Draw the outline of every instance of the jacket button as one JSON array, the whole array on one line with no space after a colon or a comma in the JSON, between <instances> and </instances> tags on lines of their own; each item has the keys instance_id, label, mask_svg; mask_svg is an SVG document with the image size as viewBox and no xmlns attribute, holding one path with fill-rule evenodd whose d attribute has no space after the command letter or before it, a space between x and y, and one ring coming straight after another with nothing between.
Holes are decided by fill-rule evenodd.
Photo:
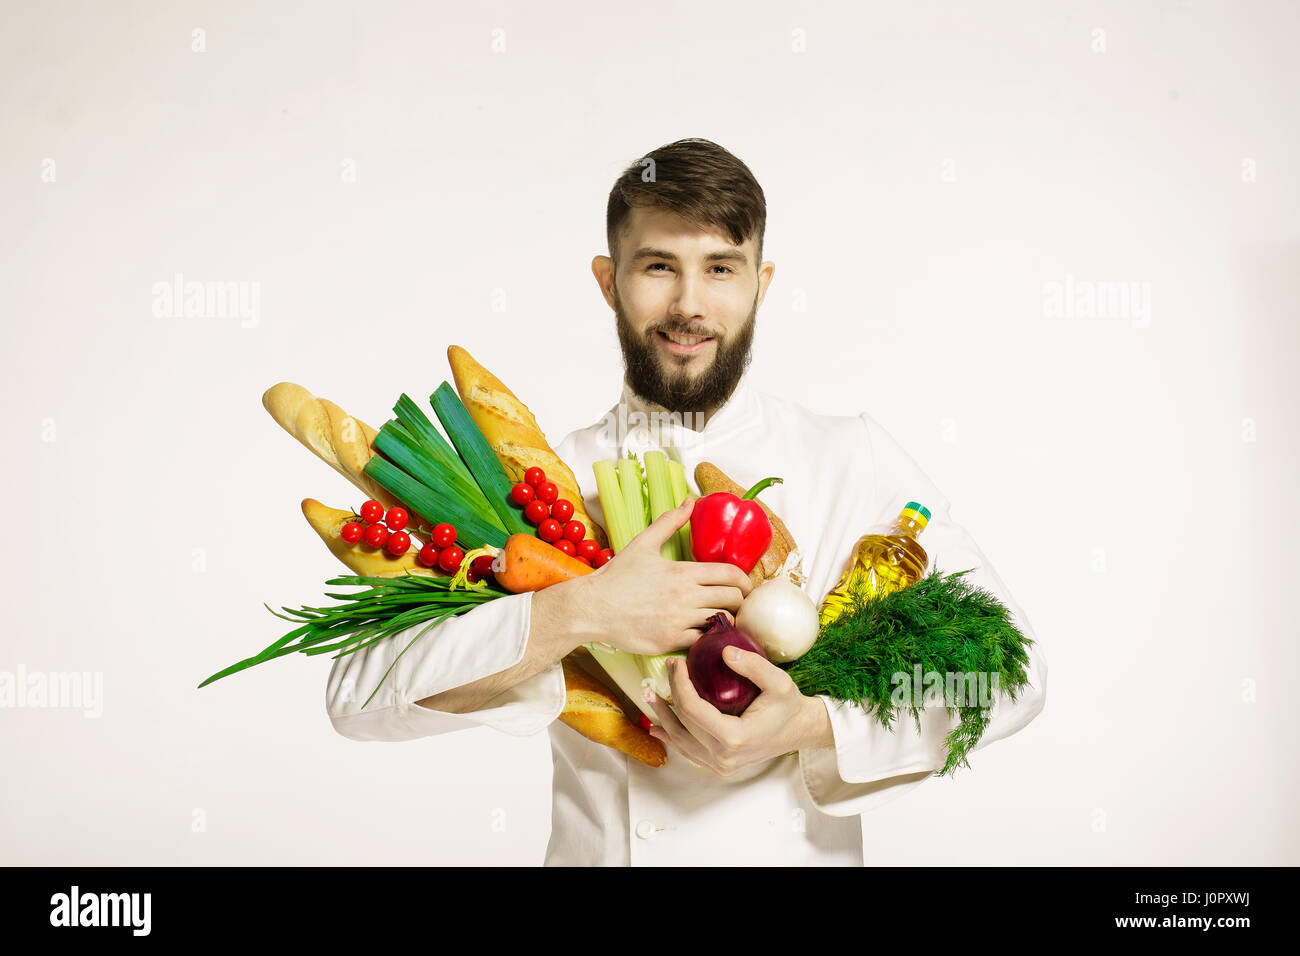
<instances>
[{"instance_id":1,"label":"jacket button","mask_svg":"<svg viewBox=\"0 0 1300 956\"><path fill-rule=\"evenodd\" d=\"M637 823L634 831L637 837L643 839L648 839L655 833L657 828L651 820L642 820Z\"/></svg>"}]
</instances>

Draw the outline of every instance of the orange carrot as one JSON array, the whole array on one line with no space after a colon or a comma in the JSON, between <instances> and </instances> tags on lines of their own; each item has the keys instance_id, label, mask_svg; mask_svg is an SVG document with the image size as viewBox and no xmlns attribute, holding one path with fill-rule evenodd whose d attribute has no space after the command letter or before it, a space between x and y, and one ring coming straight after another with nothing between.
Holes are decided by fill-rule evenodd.
<instances>
[{"instance_id":1,"label":"orange carrot","mask_svg":"<svg viewBox=\"0 0 1300 956\"><path fill-rule=\"evenodd\" d=\"M504 547L494 560L492 568L496 581L512 594L539 590L545 587L591 573L595 570L532 534L517 533L509 536Z\"/></svg>"}]
</instances>

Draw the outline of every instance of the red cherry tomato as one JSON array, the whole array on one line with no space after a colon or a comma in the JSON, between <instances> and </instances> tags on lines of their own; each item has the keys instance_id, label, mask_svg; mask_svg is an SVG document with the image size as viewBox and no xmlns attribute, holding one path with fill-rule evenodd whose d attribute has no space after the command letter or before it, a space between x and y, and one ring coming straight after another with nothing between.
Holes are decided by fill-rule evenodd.
<instances>
[{"instance_id":1,"label":"red cherry tomato","mask_svg":"<svg viewBox=\"0 0 1300 956\"><path fill-rule=\"evenodd\" d=\"M366 544L373 548L377 549L383 547L389 538L389 529L382 524L372 524L366 528L363 536Z\"/></svg>"},{"instance_id":2,"label":"red cherry tomato","mask_svg":"<svg viewBox=\"0 0 1300 956\"><path fill-rule=\"evenodd\" d=\"M511 490L510 496L513 503L520 507L525 507L529 502L533 500L535 493L533 487L525 483L521 482L515 484Z\"/></svg>"},{"instance_id":3,"label":"red cherry tomato","mask_svg":"<svg viewBox=\"0 0 1300 956\"><path fill-rule=\"evenodd\" d=\"M486 578L492 575L492 568L493 556L484 554L475 558L471 564L471 568L482 578Z\"/></svg>"},{"instance_id":4,"label":"red cherry tomato","mask_svg":"<svg viewBox=\"0 0 1300 956\"><path fill-rule=\"evenodd\" d=\"M384 514L384 510L382 505L378 500L370 499L363 503L359 512L360 517L367 523L370 524L380 521Z\"/></svg>"},{"instance_id":5,"label":"red cherry tomato","mask_svg":"<svg viewBox=\"0 0 1300 956\"><path fill-rule=\"evenodd\" d=\"M453 573L457 571L460 565L463 560L464 554L463 550L454 545L440 549L438 557L438 567L449 573Z\"/></svg>"},{"instance_id":6,"label":"red cherry tomato","mask_svg":"<svg viewBox=\"0 0 1300 956\"><path fill-rule=\"evenodd\" d=\"M655 726L645 713L641 713L639 716L639 723L642 729L648 732Z\"/></svg>"},{"instance_id":7,"label":"red cherry tomato","mask_svg":"<svg viewBox=\"0 0 1300 956\"><path fill-rule=\"evenodd\" d=\"M584 523L577 521L569 521L563 525L563 534L565 538L575 543L584 539L586 534L586 529Z\"/></svg>"},{"instance_id":8,"label":"red cherry tomato","mask_svg":"<svg viewBox=\"0 0 1300 956\"><path fill-rule=\"evenodd\" d=\"M588 566L588 567L592 567L592 563L587 558L580 556L575 556L575 560L579 561Z\"/></svg>"},{"instance_id":9,"label":"red cherry tomato","mask_svg":"<svg viewBox=\"0 0 1300 956\"><path fill-rule=\"evenodd\" d=\"M394 532L402 530L408 525L409 519L409 513L403 508L399 506L395 506L389 509L385 517L385 523L390 530Z\"/></svg>"},{"instance_id":10,"label":"red cherry tomato","mask_svg":"<svg viewBox=\"0 0 1300 956\"><path fill-rule=\"evenodd\" d=\"M365 530L361 524L356 522L349 522L344 524L340 531L340 536L342 540L348 543L355 543L361 540Z\"/></svg>"},{"instance_id":11,"label":"red cherry tomato","mask_svg":"<svg viewBox=\"0 0 1300 956\"><path fill-rule=\"evenodd\" d=\"M411 540L409 534L404 531L399 530L391 532L385 544L385 551L392 556L400 556L406 553L409 549L411 545Z\"/></svg>"},{"instance_id":12,"label":"red cherry tomato","mask_svg":"<svg viewBox=\"0 0 1300 956\"><path fill-rule=\"evenodd\" d=\"M440 523L434 528L430 537L431 542L437 549L443 549L453 545L456 539L457 535L456 529L450 523Z\"/></svg>"},{"instance_id":13,"label":"red cherry tomato","mask_svg":"<svg viewBox=\"0 0 1300 956\"><path fill-rule=\"evenodd\" d=\"M560 522L553 518L547 518L538 525L537 536L543 540L552 543L559 541L563 536L563 530Z\"/></svg>"},{"instance_id":14,"label":"red cherry tomato","mask_svg":"<svg viewBox=\"0 0 1300 956\"><path fill-rule=\"evenodd\" d=\"M593 539L587 538L576 543L576 555L591 560L595 558L600 552L599 544Z\"/></svg>"},{"instance_id":15,"label":"red cherry tomato","mask_svg":"<svg viewBox=\"0 0 1300 956\"><path fill-rule=\"evenodd\" d=\"M477 583L483 578L471 567L466 574L466 580L470 583Z\"/></svg>"},{"instance_id":16,"label":"red cherry tomato","mask_svg":"<svg viewBox=\"0 0 1300 956\"><path fill-rule=\"evenodd\" d=\"M592 564L594 568L600 568L615 556L612 549L606 548L600 551L595 558L592 559Z\"/></svg>"},{"instance_id":17,"label":"red cherry tomato","mask_svg":"<svg viewBox=\"0 0 1300 956\"><path fill-rule=\"evenodd\" d=\"M559 493L558 488L553 482L548 481L544 481L536 486L536 495L538 499L549 505L553 504L557 501Z\"/></svg>"},{"instance_id":18,"label":"red cherry tomato","mask_svg":"<svg viewBox=\"0 0 1300 956\"><path fill-rule=\"evenodd\" d=\"M530 523L538 525L549 516L549 509L546 503L536 499L534 499L525 506L524 515L526 520Z\"/></svg>"},{"instance_id":19,"label":"red cherry tomato","mask_svg":"<svg viewBox=\"0 0 1300 956\"><path fill-rule=\"evenodd\" d=\"M535 488L542 482L546 481L544 471L539 467L531 467L525 472L524 481L526 484Z\"/></svg>"},{"instance_id":20,"label":"red cherry tomato","mask_svg":"<svg viewBox=\"0 0 1300 956\"><path fill-rule=\"evenodd\" d=\"M573 503L566 499L558 499L551 505L550 512L550 516L555 518L563 523L568 521L573 517L574 509Z\"/></svg>"},{"instance_id":21,"label":"red cherry tomato","mask_svg":"<svg viewBox=\"0 0 1300 956\"><path fill-rule=\"evenodd\" d=\"M571 557L576 556L576 547L573 542L565 538L562 538L554 542L554 546L559 550Z\"/></svg>"},{"instance_id":22,"label":"red cherry tomato","mask_svg":"<svg viewBox=\"0 0 1300 956\"><path fill-rule=\"evenodd\" d=\"M426 567L432 568L437 567L438 550L430 541L422 547L417 556L418 562Z\"/></svg>"}]
</instances>

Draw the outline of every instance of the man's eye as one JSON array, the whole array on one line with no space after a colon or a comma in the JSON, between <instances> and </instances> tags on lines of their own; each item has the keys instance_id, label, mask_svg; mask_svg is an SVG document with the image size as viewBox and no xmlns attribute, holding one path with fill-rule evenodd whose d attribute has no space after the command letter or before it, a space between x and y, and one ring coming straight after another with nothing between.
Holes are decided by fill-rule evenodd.
<instances>
[{"instance_id":1,"label":"man's eye","mask_svg":"<svg viewBox=\"0 0 1300 956\"><path fill-rule=\"evenodd\" d=\"M652 270L662 266L662 267L667 268L666 264L662 263L653 263L648 267Z\"/></svg>"},{"instance_id":2,"label":"man's eye","mask_svg":"<svg viewBox=\"0 0 1300 956\"><path fill-rule=\"evenodd\" d=\"M714 268L719 268L729 272L733 271L730 268L730 267L723 265L719 264L714 266Z\"/></svg>"}]
</instances>

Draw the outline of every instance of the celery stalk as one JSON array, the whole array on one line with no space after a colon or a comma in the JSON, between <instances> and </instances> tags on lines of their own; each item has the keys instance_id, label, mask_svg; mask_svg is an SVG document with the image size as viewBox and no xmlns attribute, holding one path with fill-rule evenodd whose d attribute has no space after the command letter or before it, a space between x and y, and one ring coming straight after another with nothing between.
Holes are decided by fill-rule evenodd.
<instances>
[{"instance_id":1,"label":"celery stalk","mask_svg":"<svg viewBox=\"0 0 1300 956\"><path fill-rule=\"evenodd\" d=\"M668 460L668 466L673 498L676 507L680 505L691 493L685 474L683 465L675 460ZM693 560L690 532L691 526L689 520L675 535L682 560Z\"/></svg>"},{"instance_id":2,"label":"celery stalk","mask_svg":"<svg viewBox=\"0 0 1300 956\"><path fill-rule=\"evenodd\" d=\"M661 451L651 450L644 453L644 464L650 512L649 517L652 522L659 519L665 512L670 511L675 507L666 454ZM678 537L675 533L660 549L661 556L669 560L683 560Z\"/></svg>"},{"instance_id":3,"label":"celery stalk","mask_svg":"<svg viewBox=\"0 0 1300 956\"><path fill-rule=\"evenodd\" d=\"M613 460L595 461L593 467L600 501L611 549L617 554L630 542L633 536L631 532L619 478Z\"/></svg>"},{"instance_id":4,"label":"celery stalk","mask_svg":"<svg viewBox=\"0 0 1300 956\"><path fill-rule=\"evenodd\" d=\"M648 507L643 488L643 477L640 464L634 457L630 456L619 461L616 466L618 474L630 530L633 538L648 526Z\"/></svg>"}]
</instances>

